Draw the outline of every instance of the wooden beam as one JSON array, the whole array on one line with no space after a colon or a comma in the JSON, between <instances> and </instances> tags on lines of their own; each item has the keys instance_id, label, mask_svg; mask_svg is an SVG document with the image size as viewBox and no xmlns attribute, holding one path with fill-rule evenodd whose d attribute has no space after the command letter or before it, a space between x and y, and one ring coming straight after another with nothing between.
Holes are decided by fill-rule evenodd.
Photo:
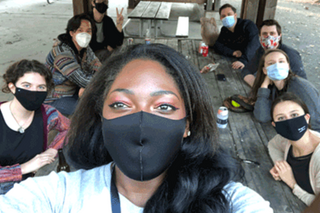
<instances>
[{"instance_id":1,"label":"wooden beam","mask_svg":"<svg viewBox=\"0 0 320 213\"><path fill-rule=\"evenodd\" d=\"M248 19L253 21L259 27L261 24L263 20L270 19L274 19L277 4L277 0L242 0L241 10L240 17L244 19Z\"/></svg>"},{"instance_id":2,"label":"wooden beam","mask_svg":"<svg viewBox=\"0 0 320 213\"><path fill-rule=\"evenodd\" d=\"M90 0L73 0L73 14L76 15L83 13L88 13L89 10L88 5L89 7Z\"/></svg>"},{"instance_id":3,"label":"wooden beam","mask_svg":"<svg viewBox=\"0 0 320 213\"><path fill-rule=\"evenodd\" d=\"M258 14L259 0L243 0L242 3L241 15L239 16L244 19L248 19L256 23L256 21Z\"/></svg>"}]
</instances>

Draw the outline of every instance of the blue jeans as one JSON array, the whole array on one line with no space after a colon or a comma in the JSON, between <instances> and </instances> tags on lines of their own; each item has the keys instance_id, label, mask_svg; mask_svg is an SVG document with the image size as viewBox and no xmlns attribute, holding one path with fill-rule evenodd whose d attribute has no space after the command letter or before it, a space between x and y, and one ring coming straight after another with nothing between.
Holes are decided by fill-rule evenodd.
<instances>
[{"instance_id":1,"label":"blue jeans","mask_svg":"<svg viewBox=\"0 0 320 213\"><path fill-rule=\"evenodd\" d=\"M13 182L8 182L0 183L0 195L6 194L10 189L12 189L15 183L19 183L15 181Z\"/></svg>"},{"instance_id":2,"label":"blue jeans","mask_svg":"<svg viewBox=\"0 0 320 213\"><path fill-rule=\"evenodd\" d=\"M63 97L56 100L52 102L48 103L50 105L54 107L61 113L64 115L68 116L73 114L75 110L78 103L78 94L77 94L70 97Z\"/></svg>"}]
</instances>

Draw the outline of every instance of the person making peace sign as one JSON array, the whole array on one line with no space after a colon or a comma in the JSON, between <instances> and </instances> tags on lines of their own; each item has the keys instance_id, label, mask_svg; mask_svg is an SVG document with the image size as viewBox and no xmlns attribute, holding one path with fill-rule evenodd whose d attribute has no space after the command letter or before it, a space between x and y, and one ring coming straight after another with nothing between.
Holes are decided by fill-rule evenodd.
<instances>
[{"instance_id":1,"label":"person making peace sign","mask_svg":"<svg viewBox=\"0 0 320 213\"><path fill-rule=\"evenodd\" d=\"M120 14L118 8L116 8L117 12L116 26L110 16L106 15L106 11L108 8L108 0L92 0L91 3L93 7L93 11L88 15L95 21L97 32L93 34L92 39L90 45L91 49L93 50L100 61L104 61L110 54L112 50L116 48L117 46L121 46L123 42L124 36L122 29L122 26L124 18L122 14L123 8L121 9Z\"/></svg>"}]
</instances>

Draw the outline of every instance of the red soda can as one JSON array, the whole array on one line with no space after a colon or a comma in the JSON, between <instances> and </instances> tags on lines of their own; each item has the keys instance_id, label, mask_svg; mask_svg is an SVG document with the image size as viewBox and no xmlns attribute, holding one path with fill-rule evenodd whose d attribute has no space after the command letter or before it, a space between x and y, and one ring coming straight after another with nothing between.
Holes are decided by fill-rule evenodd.
<instances>
[{"instance_id":1,"label":"red soda can","mask_svg":"<svg viewBox=\"0 0 320 213\"><path fill-rule=\"evenodd\" d=\"M206 45L205 44L202 48L202 53L203 57L207 57L208 55L208 46Z\"/></svg>"}]
</instances>

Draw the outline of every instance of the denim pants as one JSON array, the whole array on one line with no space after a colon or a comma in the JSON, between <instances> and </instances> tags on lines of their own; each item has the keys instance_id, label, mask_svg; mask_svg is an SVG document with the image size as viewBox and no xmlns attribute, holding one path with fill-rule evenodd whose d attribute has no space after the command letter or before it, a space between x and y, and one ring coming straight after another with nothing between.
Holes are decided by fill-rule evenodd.
<instances>
[{"instance_id":1,"label":"denim pants","mask_svg":"<svg viewBox=\"0 0 320 213\"><path fill-rule=\"evenodd\" d=\"M12 189L15 183L19 183L15 181L12 182L8 182L0 183L0 195L6 194L10 189Z\"/></svg>"},{"instance_id":2,"label":"denim pants","mask_svg":"<svg viewBox=\"0 0 320 213\"><path fill-rule=\"evenodd\" d=\"M52 102L48 103L50 105L54 107L61 113L66 116L72 115L74 112L78 103L78 94L76 94L71 97L62 97Z\"/></svg>"}]
</instances>

